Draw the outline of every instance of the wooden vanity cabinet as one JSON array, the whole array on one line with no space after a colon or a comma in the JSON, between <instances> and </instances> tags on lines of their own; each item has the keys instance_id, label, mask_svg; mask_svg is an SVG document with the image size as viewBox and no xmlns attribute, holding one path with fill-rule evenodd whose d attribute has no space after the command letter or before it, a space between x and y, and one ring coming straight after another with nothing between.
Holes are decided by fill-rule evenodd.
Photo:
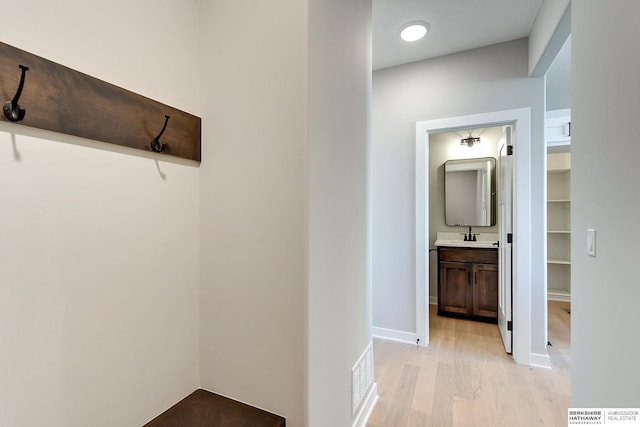
<instances>
[{"instance_id":1,"label":"wooden vanity cabinet","mask_svg":"<svg viewBox=\"0 0 640 427\"><path fill-rule=\"evenodd\" d=\"M497 249L489 248L475 248L439 247L438 252L439 277L438 284L438 314L456 316L485 321L497 322L498 290L498 256Z\"/></svg>"}]
</instances>

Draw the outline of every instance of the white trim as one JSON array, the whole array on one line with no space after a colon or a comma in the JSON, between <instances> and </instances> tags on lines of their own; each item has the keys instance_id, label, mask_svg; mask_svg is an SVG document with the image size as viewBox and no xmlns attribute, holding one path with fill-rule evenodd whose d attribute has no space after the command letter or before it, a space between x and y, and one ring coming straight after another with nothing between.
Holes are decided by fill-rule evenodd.
<instances>
[{"instance_id":1,"label":"white trim","mask_svg":"<svg viewBox=\"0 0 640 427\"><path fill-rule=\"evenodd\" d=\"M571 302L571 295L569 294L564 294L556 293L548 291L547 294L547 300L550 301Z\"/></svg>"},{"instance_id":2,"label":"white trim","mask_svg":"<svg viewBox=\"0 0 640 427\"><path fill-rule=\"evenodd\" d=\"M428 261L424 255L424 249L428 246L424 230L427 221L428 205L424 198L428 187L425 176L427 171L429 134L462 129L497 126L509 124L514 126L515 135L514 158L514 170L513 227L514 236L513 249L513 274L514 278L513 291L513 357L517 363L529 365L531 360L530 349L531 323L530 319L531 311L530 303L531 280L531 220L531 108L510 110L426 121L416 122L416 294L418 298L416 306L416 320L418 332L426 317L428 327L428 316L420 298L425 292L428 286L424 273L428 268Z\"/></svg>"},{"instance_id":3,"label":"white trim","mask_svg":"<svg viewBox=\"0 0 640 427\"><path fill-rule=\"evenodd\" d=\"M537 367L542 368L551 369L551 364L549 355L545 355L532 353L530 355L530 365L533 367Z\"/></svg>"},{"instance_id":4,"label":"white trim","mask_svg":"<svg viewBox=\"0 0 640 427\"><path fill-rule=\"evenodd\" d=\"M437 303L437 296L429 296L429 304L432 305L437 305L438 301Z\"/></svg>"},{"instance_id":5,"label":"white trim","mask_svg":"<svg viewBox=\"0 0 640 427\"><path fill-rule=\"evenodd\" d=\"M427 303L429 288L429 256L428 249L429 223L424 219L428 218L429 206L429 200L427 196L428 182L428 167L429 161L428 138L425 144L425 131L417 125L425 122L417 122L416 127L416 138L415 177L416 181L415 190L415 252L417 261L415 266L416 282L423 285L416 287L416 336L413 341L419 339L423 346L429 345L429 316Z\"/></svg>"},{"instance_id":6,"label":"white trim","mask_svg":"<svg viewBox=\"0 0 640 427\"><path fill-rule=\"evenodd\" d=\"M373 409L375 405L378 400L377 383L374 382L371 387L365 398L364 398L356 417L351 427L365 427L367 423Z\"/></svg>"},{"instance_id":7,"label":"white trim","mask_svg":"<svg viewBox=\"0 0 640 427\"><path fill-rule=\"evenodd\" d=\"M418 337L417 334L408 332L400 331L377 327L373 327L372 330L373 337L387 340L411 344L415 345ZM426 347L426 343L421 343L419 344Z\"/></svg>"}]
</instances>

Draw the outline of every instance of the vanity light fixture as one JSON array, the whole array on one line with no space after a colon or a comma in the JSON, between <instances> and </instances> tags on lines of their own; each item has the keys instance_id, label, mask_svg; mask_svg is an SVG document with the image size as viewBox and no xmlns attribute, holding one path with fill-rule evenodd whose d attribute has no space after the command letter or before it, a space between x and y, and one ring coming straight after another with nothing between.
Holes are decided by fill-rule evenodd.
<instances>
[{"instance_id":1,"label":"vanity light fixture","mask_svg":"<svg viewBox=\"0 0 640 427\"><path fill-rule=\"evenodd\" d=\"M402 27L400 32L400 36L404 41L411 42L419 40L423 38L427 34L429 27L427 23L419 21L415 22L416 21L409 23Z\"/></svg>"},{"instance_id":2,"label":"vanity light fixture","mask_svg":"<svg viewBox=\"0 0 640 427\"><path fill-rule=\"evenodd\" d=\"M473 137L469 136L469 137L461 139L461 145L468 145L466 146L471 147L475 144L479 144L480 142L480 137Z\"/></svg>"}]
</instances>

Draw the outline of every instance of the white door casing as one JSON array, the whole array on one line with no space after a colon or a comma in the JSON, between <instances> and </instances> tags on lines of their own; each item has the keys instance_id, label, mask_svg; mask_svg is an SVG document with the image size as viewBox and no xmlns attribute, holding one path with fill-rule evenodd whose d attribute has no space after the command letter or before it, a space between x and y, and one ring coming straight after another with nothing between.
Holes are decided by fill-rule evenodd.
<instances>
[{"instance_id":1,"label":"white door casing","mask_svg":"<svg viewBox=\"0 0 640 427\"><path fill-rule=\"evenodd\" d=\"M520 364L529 365L531 360L531 303L530 299L531 283L531 250L529 244L531 240L531 136L531 108L518 109L416 122L416 192L416 215L415 219L416 257L416 331L422 345L426 345L429 341L428 307L427 302L429 285L428 278L429 261L426 250L428 243L428 198L426 197L429 136L431 134L463 129L511 125L514 129L514 140L517 144L512 157L513 193L513 207L512 224L513 230L512 261L513 341L512 352L514 360Z\"/></svg>"}]
</instances>

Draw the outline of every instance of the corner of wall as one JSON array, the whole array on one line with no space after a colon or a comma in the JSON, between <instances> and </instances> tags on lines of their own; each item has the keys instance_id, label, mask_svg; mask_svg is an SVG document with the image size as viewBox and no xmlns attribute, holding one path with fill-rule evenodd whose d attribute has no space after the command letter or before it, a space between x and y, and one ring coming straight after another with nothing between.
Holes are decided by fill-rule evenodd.
<instances>
[{"instance_id":1,"label":"corner of wall","mask_svg":"<svg viewBox=\"0 0 640 427\"><path fill-rule=\"evenodd\" d=\"M539 77L544 75L564 44L571 31L571 5L570 0L564 0L556 1L544 0L529 36L529 76L534 77Z\"/></svg>"}]
</instances>

